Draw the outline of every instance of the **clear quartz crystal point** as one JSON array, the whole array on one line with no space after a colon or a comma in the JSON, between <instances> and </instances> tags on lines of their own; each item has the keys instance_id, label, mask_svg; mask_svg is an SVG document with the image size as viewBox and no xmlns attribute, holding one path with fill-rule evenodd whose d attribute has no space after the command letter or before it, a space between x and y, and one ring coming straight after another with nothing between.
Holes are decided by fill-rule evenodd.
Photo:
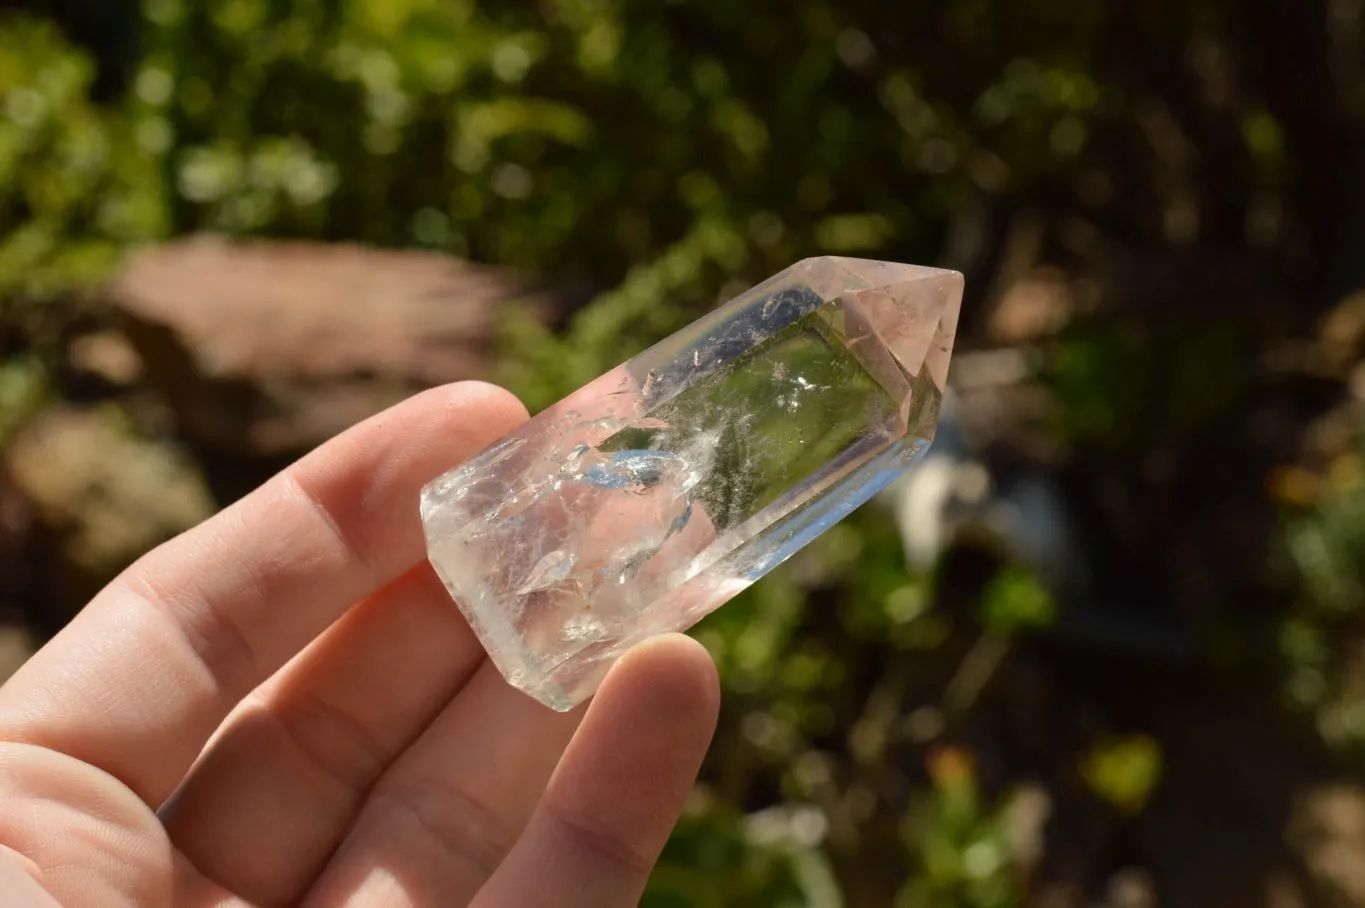
<instances>
[{"instance_id":1,"label":"clear quartz crystal point","mask_svg":"<svg viewBox=\"0 0 1365 908\"><path fill-rule=\"evenodd\" d=\"M686 629L782 562L906 471L932 440L954 339L963 281L957 272L886 262L821 256L792 266L585 386L422 490L421 507L430 560L494 662L511 684L556 710L568 710L593 693L608 669L630 646L659 633Z\"/></svg>"}]
</instances>

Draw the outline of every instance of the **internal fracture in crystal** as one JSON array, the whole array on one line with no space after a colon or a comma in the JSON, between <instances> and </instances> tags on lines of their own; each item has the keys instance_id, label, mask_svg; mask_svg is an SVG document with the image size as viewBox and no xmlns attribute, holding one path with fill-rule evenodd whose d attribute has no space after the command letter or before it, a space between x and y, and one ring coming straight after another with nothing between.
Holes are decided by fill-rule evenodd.
<instances>
[{"instance_id":1,"label":"internal fracture in crystal","mask_svg":"<svg viewBox=\"0 0 1365 908\"><path fill-rule=\"evenodd\" d=\"M802 260L579 390L423 490L421 506L431 563L507 681L556 710L567 710L592 694L610 667L628 648L655 634L688 628L796 552L909 469L932 441L957 323L963 280L956 272L894 263L827 257Z\"/></svg>"}]
</instances>

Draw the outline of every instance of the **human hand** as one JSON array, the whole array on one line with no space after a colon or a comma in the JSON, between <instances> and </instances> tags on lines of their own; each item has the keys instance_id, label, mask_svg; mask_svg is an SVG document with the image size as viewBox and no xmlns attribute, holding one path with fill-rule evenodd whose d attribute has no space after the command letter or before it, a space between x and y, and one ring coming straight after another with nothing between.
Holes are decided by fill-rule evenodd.
<instances>
[{"instance_id":1,"label":"human hand","mask_svg":"<svg viewBox=\"0 0 1365 908\"><path fill-rule=\"evenodd\" d=\"M424 559L416 496L420 485L510 430L526 413L508 393L472 382L423 393L331 441L225 512L147 555L105 590L0 690L0 903L8 908L278 905L405 908L419 906L612 908L636 903L699 767L716 721L718 687L713 665L699 644L674 634L639 646L618 663L589 707L556 715L504 683Z\"/></svg>"}]
</instances>

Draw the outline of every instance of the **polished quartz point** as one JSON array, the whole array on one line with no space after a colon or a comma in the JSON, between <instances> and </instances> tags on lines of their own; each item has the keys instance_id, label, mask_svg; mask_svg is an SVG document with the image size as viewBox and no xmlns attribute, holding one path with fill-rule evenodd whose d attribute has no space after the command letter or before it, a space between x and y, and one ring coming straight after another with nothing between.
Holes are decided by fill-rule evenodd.
<instances>
[{"instance_id":1,"label":"polished quartz point","mask_svg":"<svg viewBox=\"0 0 1365 908\"><path fill-rule=\"evenodd\" d=\"M655 634L688 628L769 571L906 471L932 440L954 338L963 278L952 271L885 262L821 256L792 266L585 386L422 490L421 507L430 560L495 664L511 684L557 710L568 710L594 692L610 665L631 646Z\"/></svg>"}]
</instances>

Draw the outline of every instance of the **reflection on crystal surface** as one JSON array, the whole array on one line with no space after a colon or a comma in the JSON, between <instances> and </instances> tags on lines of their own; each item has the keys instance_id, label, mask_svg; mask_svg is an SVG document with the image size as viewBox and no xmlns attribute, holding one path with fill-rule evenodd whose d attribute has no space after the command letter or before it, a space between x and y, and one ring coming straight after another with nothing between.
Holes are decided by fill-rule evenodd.
<instances>
[{"instance_id":1,"label":"reflection on crystal surface","mask_svg":"<svg viewBox=\"0 0 1365 908\"><path fill-rule=\"evenodd\" d=\"M592 693L609 667L627 648L655 633L685 629L766 573L904 472L931 441L955 330L963 281L955 272L890 263L819 257L793 266L576 392L463 466L433 481L422 493L422 510L431 561L497 665L511 683L556 709L568 709Z\"/></svg>"}]
</instances>

